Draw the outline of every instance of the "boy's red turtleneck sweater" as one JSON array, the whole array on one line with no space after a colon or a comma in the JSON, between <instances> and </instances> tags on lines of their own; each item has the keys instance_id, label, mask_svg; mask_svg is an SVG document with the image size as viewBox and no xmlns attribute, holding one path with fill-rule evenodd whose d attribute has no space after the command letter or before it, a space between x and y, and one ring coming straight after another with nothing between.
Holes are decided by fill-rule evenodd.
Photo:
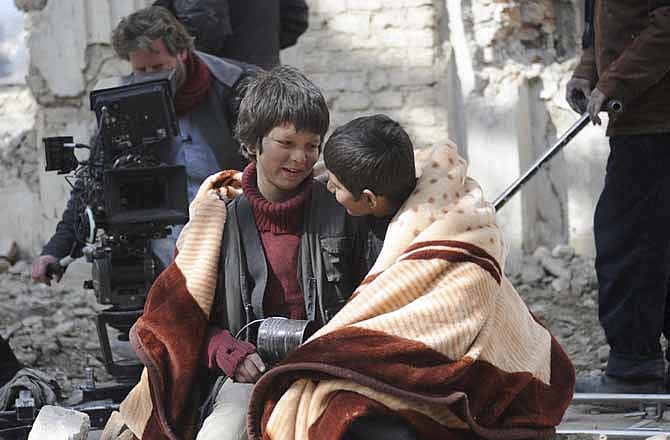
<instances>
[{"instance_id":1,"label":"boy's red turtleneck sweater","mask_svg":"<svg viewBox=\"0 0 670 440\"><path fill-rule=\"evenodd\" d=\"M308 177L300 186L296 195L282 202L271 202L264 198L258 189L257 180L257 171L255 163L251 163L244 170L242 181L243 192L249 201L261 239L268 265L268 281L263 304L265 317L280 316L292 319L305 319L306 315L303 293L298 280L299 248L304 222L304 208L311 195L312 187L312 177ZM228 331L219 329L211 333L208 343L208 364L210 368L221 367L227 375L232 377L240 362L250 353L254 351L252 346L245 342L235 340Z\"/></svg>"},{"instance_id":2,"label":"boy's red turtleneck sweater","mask_svg":"<svg viewBox=\"0 0 670 440\"><path fill-rule=\"evenodd\" d=\"M306 319L303 293L298 282L298 269L299 265L298 254L304 219L304 207L310 197L312 188L311 175L301 184L296 195L282 202L272 202L263 197L258 188L256 166L254 162L245 168L242 180L242 188L251 206L257 228L260 234L268 265L268 280L263 307L265 316L280 316L292 319Z\"/></svg>"}]
</instances>

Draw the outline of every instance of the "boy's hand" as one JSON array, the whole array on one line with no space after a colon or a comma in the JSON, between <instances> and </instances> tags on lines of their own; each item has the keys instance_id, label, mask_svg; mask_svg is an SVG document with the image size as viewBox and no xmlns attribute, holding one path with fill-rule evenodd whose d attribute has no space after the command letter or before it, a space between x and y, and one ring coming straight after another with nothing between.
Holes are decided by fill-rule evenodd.
<instances>
[{"instance_id":1,"label":"boy's hand","mask_svg":"<svg viewBox=\"0 0 670 440\"><path fill-rule=\"evenodd\" d=\"M255 383L266 370L266 367L260 356L256 353L252 353L245 358L239 365L236 370L233 378L235 382L251 383Z\"/></svg>"}]
</instances>

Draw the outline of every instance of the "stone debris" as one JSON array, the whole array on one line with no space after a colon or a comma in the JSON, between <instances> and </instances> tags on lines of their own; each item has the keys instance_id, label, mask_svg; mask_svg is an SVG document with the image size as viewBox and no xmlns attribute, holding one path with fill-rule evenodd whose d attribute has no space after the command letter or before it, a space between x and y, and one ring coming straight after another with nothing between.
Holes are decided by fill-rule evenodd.
<instances>
[{"instance_id":1,"label":"stone debris","mask_svg":"<svg viewBox=\"0 0 670 440\"><path fill-rule=\"evenodd\" d=\"M29 262L20 260L5 273L0 273L0 334L8 340L18 358L26 365L44 372L55 378L68 398L84 380L86 365L94 368L97 379L102 383L111 381L111 377L104 368L95 322L96 311L101 308L92 293L83 289L66 289L57 284L49 287L33 282L30 275L31 268Z\"/></svg>"},{"instance_id":2,"label":"stone debris","mask_svg":"<svg viewBox=\"0 0 670 440\"><path fill-rule=\"evenodd\" d=\"M87 414L77 411L56 406L47 405L42 407L35 420L27 440L87 440L90 428L90 420Z\"/></svg>"},{"instance_id":3,"label":"stone debris","mask_svg":"<svg viewBox=\"0 0 670 440\"><path fill-rule=\"evenodd\" d=\"M562 244L550 249L539 246L532 255L523 255L516 261L506 267L506 273L536 318L552 332L569 354L578 372L587 375L601 372L605 367L609 350L597 316L597 282L593 259L579 256L572 247Z\"/></svg>"}]
</instances>

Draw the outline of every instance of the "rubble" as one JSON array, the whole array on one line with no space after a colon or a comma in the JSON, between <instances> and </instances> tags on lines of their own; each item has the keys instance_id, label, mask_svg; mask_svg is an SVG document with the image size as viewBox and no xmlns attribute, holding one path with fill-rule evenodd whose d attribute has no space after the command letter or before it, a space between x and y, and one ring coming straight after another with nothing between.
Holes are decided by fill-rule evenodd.
<instances>
[{"instance_id":1,"label":"rubble","mask_svg":"<svg viewBox=\"0 0 670 440\"><path fill-rule=\"evenodd\" d=\"M26 365L40 370L54 377L58 382L67 398L84 382L86 366L93 366L97 380L102 383L111 381L111 376L105 371L95 324L96 312L103 307L97 303L94 294L83 289L68 289L56 284L50 287L34 283L30 275L31 268L29 262L20 260L4 273L0 273L0 334L9 341L18 359Z\"/></svg>"},{"instance_id":2,"label":"rubble","mask_svg":"<svg viewBox=\"0 0 670 440\"><path fill-rule=\"evenodd\" d=\"M90 428L90 420L87 414L77 411L60 407L47 405L40 410L29 434L28 440L87 440Z\"/></svg>"},{"instance_id":3,"label":"rubble","mask_svg":"<svg viewBox=\"0 0 670 440\"><path fill-rule=\"evenodd\" d=\"M562 244L550 249L541 246L531 255L522 255L520 264L507 266L507 275L515 286L536 318L548 328L570 355L578 373L588 375L600 372L604 369L609 351L602 329L599 324L597 314L597 282L593 259L578 255L572 247Z\"/></svg>"}]
</instances>

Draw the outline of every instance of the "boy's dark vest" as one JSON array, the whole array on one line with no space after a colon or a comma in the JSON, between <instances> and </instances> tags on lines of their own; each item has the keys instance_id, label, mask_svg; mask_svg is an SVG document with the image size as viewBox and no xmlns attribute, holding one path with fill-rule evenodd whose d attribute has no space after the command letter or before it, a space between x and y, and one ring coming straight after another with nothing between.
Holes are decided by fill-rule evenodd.
<instances>
[{"instance_id":1,"label":"boy's dark vest","mask_svg":"<svg viewBox=\"0 0 670 440\"><path fill-rule=\"evenodd\" d=\"M354 267L364 262L369 268L373 262L365 262L366 237L361 219L348 217L344 208L340 206L322 183L315 179L310 202L306 206L303 232L300 240L298 277L304 296L307 319L323 324L329 321L343 306L361 279L356 279L361 267ZM263 303L268 277L267 260L248 200L242 195L229 204L223 240L218 285L212 316L212 322L230 330L234 335L246 323L253 319L264 318Z\"/></svg>"}]
</instances>

